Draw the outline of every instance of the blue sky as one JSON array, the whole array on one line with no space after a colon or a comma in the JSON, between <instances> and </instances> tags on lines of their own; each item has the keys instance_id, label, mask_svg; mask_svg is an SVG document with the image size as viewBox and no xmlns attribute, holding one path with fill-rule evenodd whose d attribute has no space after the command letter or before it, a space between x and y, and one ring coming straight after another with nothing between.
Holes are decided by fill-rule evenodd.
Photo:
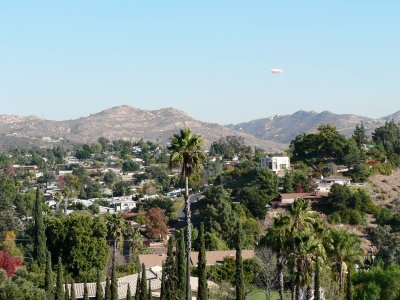
<instances>
[{"instance_id":1,"label":"blue sky","mask_svg":"<svg viewBox=\"0 0 400 300\"><path fill-rule=\"evenodd\" d=\"M319 111L328 110L338 113L353 113L375 117L379 117L400 110L400 85L398 81L400 65L400 1L316 1L232 1L73 1L21 1L0 1L0 113L28 115L33 114L52 119L67 119L88 115L113 106L127 104L143 109L178 108L201 120L227 124L280 114L289 114L301 109ZM285 69L284 75L272 75L269 70L276 67Z\"/></svg>"}]
</instances>

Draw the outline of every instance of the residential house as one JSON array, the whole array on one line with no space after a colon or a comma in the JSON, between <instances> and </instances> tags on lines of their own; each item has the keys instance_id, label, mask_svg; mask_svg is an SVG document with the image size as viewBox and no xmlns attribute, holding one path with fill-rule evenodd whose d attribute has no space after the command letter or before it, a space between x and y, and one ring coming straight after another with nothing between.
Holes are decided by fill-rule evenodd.
<instances>
[{"instance_id":1,"label":"residential house","mask_svg":"<svg viewBox=\"0 0 400 300\"><path fill-rule=\"evenodd\" d=\"M316 181L317 187L317 191L322 192L329 192L332 185L335 184L346 185L350 185L351 183L351 178L347 177L340 176L336 176L324 178L323 176L320 177L322 178Z\"/></svg>"},{"instance_id":2,"label":"residential house","mask_svg":"<svg viewBox=\"0 0 400 300\"><path fill-rule=\"evenodd\" d=\"M260 161L258 168L260 169L261 168L266 167L273 171L274 173L279 174L285 171L290 169L290 158L286 156L275 156L271 157L267 156L261 158Z\"/></svg>"},{"instance_id":3,"label":"residential house","mask_svg":"<svg viewBox=\"0 0 400 300\"><path fill-rule=\"evenodd\" d=\"M300 198L305 200L314 201L318 201L327 197L328 193L313 192L311 193L281 193L279 196L278 200L275 204L275 205L280 206L285 206L293 204L295 199L299 199Z\"/></svg>"}]
</instances>

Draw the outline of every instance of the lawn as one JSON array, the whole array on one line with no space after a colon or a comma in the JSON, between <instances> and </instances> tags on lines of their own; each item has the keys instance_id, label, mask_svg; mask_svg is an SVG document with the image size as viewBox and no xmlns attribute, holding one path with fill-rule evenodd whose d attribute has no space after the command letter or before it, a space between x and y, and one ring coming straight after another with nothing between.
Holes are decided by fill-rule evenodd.
<instances>
[{"instance_id":1,"label":"lawn","mask_svg":"<svg viewBox=\"0 0 400 300\"><path fill-rule=\"evenodd\" d=\"M247 299L252 300L265 300L266 298L265 292L264 291L260 289L252 292ZM271 300L280 300L278 292L274 291L271 294ZM285 298L290 299L290 297L289 293L285 293Z\"/></svg>"}]
</instances>

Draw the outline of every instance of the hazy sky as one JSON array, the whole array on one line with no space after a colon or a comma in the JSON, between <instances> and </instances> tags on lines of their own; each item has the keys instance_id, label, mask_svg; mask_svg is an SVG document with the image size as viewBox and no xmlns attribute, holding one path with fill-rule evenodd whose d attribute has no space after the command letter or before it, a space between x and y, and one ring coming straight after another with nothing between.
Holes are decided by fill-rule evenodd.
<instances>
[{"instance_id":1,"label":"hazy sky","mask_svg":"<svg viewBox=\"0 0 400 300\"><path fill-rule=\"evenodd\" d=\"M400 1L348 0L316 1L266 1L219 1L99 1L80 0L72 1L15 1L0 1L0 114L33 114L52 119L68 119L87 115L117 105L127 104L143 109L178 108L201 120L222 123L234 123L277 114L289 114L301 109L318 111L327 110L339 113L353 113L375 117L379 117L400 110L400 84L399 80L400 60ZM269 71L273 68L284 68L284 75L274 75Z\"/></svg>"}]
</instances>

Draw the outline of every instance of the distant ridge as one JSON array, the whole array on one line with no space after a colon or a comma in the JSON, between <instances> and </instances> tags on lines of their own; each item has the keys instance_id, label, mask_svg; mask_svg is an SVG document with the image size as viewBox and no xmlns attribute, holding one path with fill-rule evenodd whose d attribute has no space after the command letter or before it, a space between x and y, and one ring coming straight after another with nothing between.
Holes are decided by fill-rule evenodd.
<instances>
[{"instance_id":1,"label":"distant ridge","mask_svg":"<svg viewBox=\"0 0 400 300\"><path fill-rule=\"evenodd\" d=\"M397 112L384 117L382 118L385 120L390 121L392 120L397 123L400 122L400 111L397 111Z\"/></svg>"},{"instance_id":2,"label":"distant ridge","mask_svg":"<svg viewBox=\"0 0 400 300\"><path fill-rule=\"evenodd\" d=\"M385 121L382 119L374 119L351 114L335 114L328 111L324 111L320 113L303 111L298 111L290 115L276 116L267 118L263 118L234 125L229 125L230 128L253 135L259 138L287 144L299 134L306 132L315 132L319 125L328 123L336 125L339 132L345 135L349 136L352 134L357 123L363 121L366 128L370 132L375 128L382 125Z\"/></svg>"},{"instance_id":3,"label":"distant ridge","mask_svg":"<svg viewBox=\"0 0 400 300\"><path fill-rule=\"evenodd\" d=\"M27 147L32 146L49 147L59 144L89 143L103 136L111 140L121 139L137 140L141 138L166 144L172 134L178 132L180 128L189 127L195 132L203 135L206 141L207 147L214 141L229 135L241 135L249 145L263 148L270 152L275 152L285 150L292 139L304 132L314 132L320 124L334 124L343 135L351 136L357 123L363 122L368 132L372 132L374 128L381 126L388 120L400 121L400 111L380 119L376 119L350 114L336 114L328 111L318 112L301 110L289 115L275 116L227 126L199 121L193 118L183 111L171 107L154 110L144 110L127 105L113 107L88 116L72 120L60 121L48 120L33 116L0 115L0 148L8 148L20 145Z\"/></svg>"},{"instance_id":4,"label":"distant ridge","mask_svg":"<svg viewBox=\"0 0 400 300\"><path fill-rule=\"evenodd\" d=\"M166 108L155 110L144 110L125 105L110 108L86 117L82 117L74 120L58 121L46 120L31 116L25 117L0 115L0 148L8 148L20 145L25 146L31 146L50 147L57 144L74 143L90 143L103 136L111 140L120 139L137 140L141 138L162 143L167 143L172 134L177 133L180 128L189 127L195 132L203 135L206 141L207 149L214 140L230 135L241 135L248 144L264 148L269 151L278 151L285 148L284 144L266 141L255 137L244 132L239 132L221 125L203 122L194 119L184 112L173 108Z\"/></svg>"}]
</instances>

